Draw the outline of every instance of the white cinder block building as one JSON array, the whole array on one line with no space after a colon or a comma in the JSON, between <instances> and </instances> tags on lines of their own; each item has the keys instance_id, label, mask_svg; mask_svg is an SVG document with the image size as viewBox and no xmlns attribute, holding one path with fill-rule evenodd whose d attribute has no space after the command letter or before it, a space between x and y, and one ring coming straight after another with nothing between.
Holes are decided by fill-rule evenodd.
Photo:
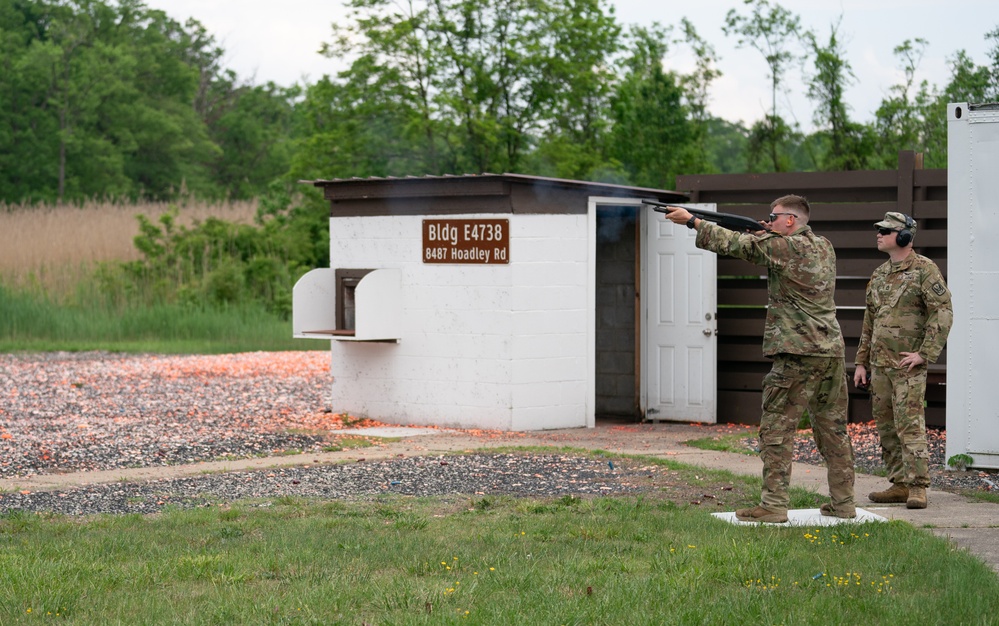
<instances>
[{"instance_id":1,"label":"white cinder block building","mask_svg":"<svg viewBox=\"0 0 999 626\"><path fill-rule=\"evenodd\" d=\"M495 175L313 181L330 201L330 268L313 269L294 286L294 336L331 339L332 410L394 423L519 431L592 426L598 414L629 415L714 421L714 259L695 250L692 231L677 227L640 203L643 198L682 203L686 196L667 191L505 174ZM668 274L669 290L658 289Z\"/></svg>"}]
</instances>

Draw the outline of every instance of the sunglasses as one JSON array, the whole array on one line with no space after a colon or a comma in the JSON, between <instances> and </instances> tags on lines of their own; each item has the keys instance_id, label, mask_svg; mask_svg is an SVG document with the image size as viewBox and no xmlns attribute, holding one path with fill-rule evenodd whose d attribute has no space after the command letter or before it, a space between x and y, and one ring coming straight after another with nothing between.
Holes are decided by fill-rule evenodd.
<instances>
[{"instance_id":1,"label":"sunglasses","mask_svg":"<svg viewBox=\"0 0 999 626\"><path fill-rule=\"evenodd\" d=\"M877 231L880 235L885 236L887 236L891 234L896 232L895 230L884 228L878 228Z\"/></svg>"},{"instance_id":2,"label":"sunglasses","mask_svg":"<svg viewBox=\"0 0 999 626\"><path fill-rule=\"evenodd\" d=\"M770 213L768 216L768 222L774 222L778 216L789 216L796 217L795 214L789 213Z\"/></svg>"}]
</instances>

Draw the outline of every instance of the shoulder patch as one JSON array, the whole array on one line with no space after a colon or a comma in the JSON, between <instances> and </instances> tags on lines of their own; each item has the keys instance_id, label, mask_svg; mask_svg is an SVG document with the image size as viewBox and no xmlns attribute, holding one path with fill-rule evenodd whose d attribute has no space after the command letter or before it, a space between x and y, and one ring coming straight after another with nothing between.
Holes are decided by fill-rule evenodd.
<instances>
[{"instance_id":1,"label":"shoulder patch","mask_svg":"<svg viewBox=\"0 0 999 626\"><path fill-rule=\"evenodd\" d=\"M946 288L943 284L939 282L935 282L931 287L932 291L938 296L943 296L946 292Z\"/></svg>"}]
</instances>

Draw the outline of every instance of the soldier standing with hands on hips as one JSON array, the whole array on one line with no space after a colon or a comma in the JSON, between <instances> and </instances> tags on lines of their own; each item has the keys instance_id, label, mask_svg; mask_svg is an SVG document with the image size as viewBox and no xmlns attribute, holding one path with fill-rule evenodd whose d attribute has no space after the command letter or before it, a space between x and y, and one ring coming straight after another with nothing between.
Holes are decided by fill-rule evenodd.
<instances>
[{"instance_id":1,"label":"soldier standing with hands on hips","mask_svg":"<svg viewBox=\"0 0 999 626\"><path fill-rule=\"evenodd\" d=\"M768 304L763 343L763 354L773 360L772 368L763 381L763 403L759 434L763 474L762 502L755 507L735 511L738 520L771 523L786 523L795 431L807 408L818 448L825 461L831 501L822 505L821 514L845 518L857 517L854 495L854 453L846 428L848 395L842 332L835 315L836 256L830 241L814 233L808 225L810 209L806 198L789 194L772 202L769 219L757 233L738 233L701 219L678 207L667 214L668 220L697 230L696 247L744 260L767 269Z\"/></svg>"},{"instance_id":2,"label":"soldier standing with hands on hips","mask_svg":"<svg viewBox=\"0 0 999 626\"><path fill-rule=\"evenodd\" d=\"M887 253L891 259L875 270L866 290L866 307L861 337L855 361L854 384L860 389L870 384L872 411L880 437L883 458L891 485L889 489L869 494L870 501L881 503L905 503L908 509L925 509L928 503L926 489L929 485L928 458L924 405L927 376L927 364L935 361L943 349L953 321L951 295L937 264L912 250L916 224L910 216L896 212L888 212L882 221L876 223L878 250Z\"/></svg>"}]
</instances>

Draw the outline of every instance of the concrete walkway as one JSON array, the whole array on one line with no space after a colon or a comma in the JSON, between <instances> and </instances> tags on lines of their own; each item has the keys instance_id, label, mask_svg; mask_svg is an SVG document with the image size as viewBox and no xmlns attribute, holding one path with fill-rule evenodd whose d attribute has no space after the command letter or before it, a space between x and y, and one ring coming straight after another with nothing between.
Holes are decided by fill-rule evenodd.
<instances>
[{"instance_id":1,"label":"concrete walkway","mask_svg":"<svg viewBox=\"0 0 999 626\"><path fill-rule=\"evenodd\" d=\"M37 476L24 479L0 480L0 490L64 488L87 483L163 479L212 472L355 460L362 458L373 460L404 456L423 456L510 446L572 447L621 454L646 455L740 474L761 475L762 463L757 456L702 450L684 445L686 441L712 436L718 432L697 425L664 423L650 424L598 423L597 428L515 433L471 433L455 430L398 427L361 429L337 432L384 438L384 446L291 456L271 457L176 466ZM876 504L867 500L866 494L886 488L885 478L858 473L856 479L857 506L891 520L902 520L946 538L980 558L999 573L999 504L982 502L943 491L928 490L929 506L923 510L909 510L902 504ZM792 470L792 484L826 495L825 468L795 463Z\"/></svg>"}]
</instances>

